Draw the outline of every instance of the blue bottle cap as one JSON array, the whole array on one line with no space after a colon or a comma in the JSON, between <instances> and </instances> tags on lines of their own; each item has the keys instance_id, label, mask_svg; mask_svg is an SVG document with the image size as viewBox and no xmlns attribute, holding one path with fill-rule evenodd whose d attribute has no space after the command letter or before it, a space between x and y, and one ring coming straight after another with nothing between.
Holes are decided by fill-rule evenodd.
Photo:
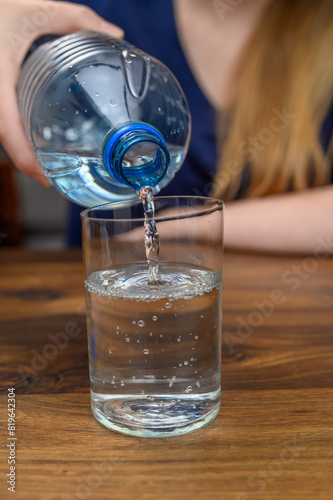
<instances>
[{"instance_id":1,"label":"blue bottle cap","mask_svg":"<svg viewBox=\"0 0 333 500\"><path fill-rule=\"evenodd\" d=\"M159 183L166 173L170 160L170 156L163 136L156 128L149 124L142 122L126 122L115 127L105 138L103 148L103 162L108 174L121 183L130 186L137 191L146 186L154 187Z\"/></svg>"}]
</instances>

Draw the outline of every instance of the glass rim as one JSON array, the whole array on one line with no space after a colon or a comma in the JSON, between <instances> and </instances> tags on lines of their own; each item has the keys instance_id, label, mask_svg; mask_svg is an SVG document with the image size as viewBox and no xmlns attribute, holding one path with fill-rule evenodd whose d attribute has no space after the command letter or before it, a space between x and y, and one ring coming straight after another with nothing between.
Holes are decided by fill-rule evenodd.
<instances>
[{"instance_id":1,"label":"glass rim","mask_svg":"<svg viewBox=\"0 0 333 500\"><path fill-rule=\"evenodd\" d=\"M171 196L156 196L153 200L199 200L202 202L208 202L215 203L214 207L204 207L202 204L202 208L193 206L187 207L193 210L193 212L186 214L174 216L167 216L155 215L154 219L157 221L168 220L185 219L209 214L214 212L219 209L223 210L225 204L223 200L211 197L186 195L173 195ZM111 210L115 208L124 208L133 205L137 203L140 204L140 198L137 199L133 198L120 201L110 202L86 208L80 214L81 221L115 222L141 221L145 221L144 214L140 217L126 217L128 218L121 217L117 219L112 219L105 217L99 217L89 216L89 213L94 211ZM177 206L170 206L169 208L177 208ZM182 208L186 208L186 204L180 207Z\"/></svg>"}]
</instances>

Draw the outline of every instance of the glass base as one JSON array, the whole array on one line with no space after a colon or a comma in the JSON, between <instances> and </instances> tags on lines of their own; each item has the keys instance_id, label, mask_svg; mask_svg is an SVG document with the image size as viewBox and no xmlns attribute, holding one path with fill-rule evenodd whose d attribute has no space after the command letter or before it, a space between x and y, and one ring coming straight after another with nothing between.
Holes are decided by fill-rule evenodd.
<instances>
[{"instance_id":1,"label":"glass base","mask_svg":"<svg viewBox=\"0 0 333 500\"><path fill-rule=\"evenodd\" d=\"M138 396L119 399L92 400L92 411L96 419L106 427L120 433L138 437L161 438L182 435L197 430L211 422L218 414L220 407L220 394L218 397L206 399L198 398L184 398L173 399L157 396L151 399L145 398L141 398Z\"/></svg>"}]
</instances>

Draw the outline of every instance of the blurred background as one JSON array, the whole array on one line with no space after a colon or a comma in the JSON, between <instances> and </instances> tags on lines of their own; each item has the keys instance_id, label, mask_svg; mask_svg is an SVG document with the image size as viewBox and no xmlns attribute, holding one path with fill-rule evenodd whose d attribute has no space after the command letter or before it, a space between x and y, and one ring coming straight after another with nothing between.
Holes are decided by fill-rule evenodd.
<instances>
[{"instance_id":1,"label":"blurred background","mask_svg":"<svg viewBox=\"0 0 333 500\"><path fill-rule=\"evenodd\" d=\"M69 202L58 193L55 189L43 187L14 168L0 144L0 247L20 247L30 249L56 250L66 248L67 215Z\"/></svg>"}]
</instances>

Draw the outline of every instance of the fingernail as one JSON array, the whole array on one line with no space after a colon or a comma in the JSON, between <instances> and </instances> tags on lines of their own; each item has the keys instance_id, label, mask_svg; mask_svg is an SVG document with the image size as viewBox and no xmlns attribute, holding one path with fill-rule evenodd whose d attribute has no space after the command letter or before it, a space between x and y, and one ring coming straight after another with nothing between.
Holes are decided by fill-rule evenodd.
<instances>
[{"instance_id":1,"label":"fingernail","mask_svg":"<svg viewBox=\"0 0 333 500\"><path fill-rule=\"evenodd\" d=\"M48 188L49 187L52 185L50 183L44 175L40 174L35 174L33 177L34 181L35 180L43 186Z\"/></svg>"},{"instance_id":2,"label":"fingernail","mask_svg":"<svg viewBox=\"0 0 333 500\"><path fill-rule=\"evenodd\" d=\"M111 35L117 38L123 38L124 36L124 31L119 27L111 23L106 22L102 22L101 27L102 30L105 31L109 32Z\"/></svg>"}]
</instances>

